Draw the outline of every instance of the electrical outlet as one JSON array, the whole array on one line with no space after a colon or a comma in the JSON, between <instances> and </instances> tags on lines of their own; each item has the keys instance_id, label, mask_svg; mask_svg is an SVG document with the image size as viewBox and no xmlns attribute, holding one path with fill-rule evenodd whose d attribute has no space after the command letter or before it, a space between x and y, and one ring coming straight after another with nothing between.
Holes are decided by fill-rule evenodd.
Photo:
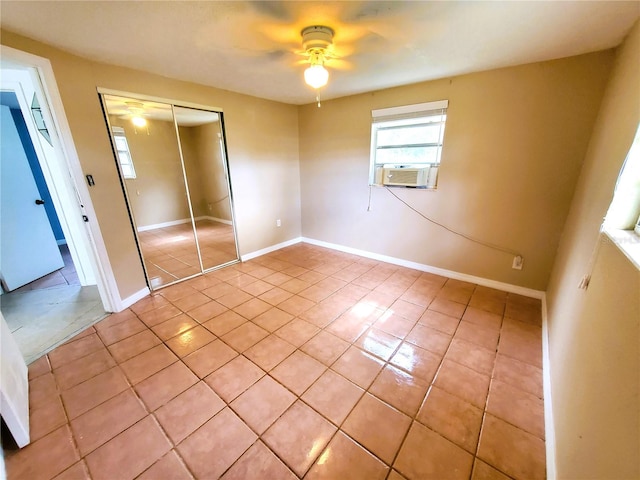
<instances>
[{"instance_id":1,"label":"electrical outlet","mask_svg":"<svg viewBox=\"0 0 640 480\"><path fill-rule=\"evenodd\" d=\"M277 227L281 227L281 219L277 219L276 221L276 225Z\"/></svg>"},{"instance_id":2,"label":"electrical outlet","mask_svg":"<svg viewBox=\"0 0 640 480\"><path fill-rule=\"evenodd\" d=\"M512 268L518 270L522 270L524 261L522 256L519 255L514 257L512 265Z\"/></svg>"}]
</instances>

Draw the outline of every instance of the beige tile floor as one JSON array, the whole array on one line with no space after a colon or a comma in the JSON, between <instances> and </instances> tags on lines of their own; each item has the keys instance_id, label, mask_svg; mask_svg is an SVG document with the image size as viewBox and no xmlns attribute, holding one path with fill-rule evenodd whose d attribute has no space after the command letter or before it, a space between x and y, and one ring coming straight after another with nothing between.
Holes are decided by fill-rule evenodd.
<instances>
[{"instance_id":1,"label":"beige tile floor","mask_svg":"<svg viewBox=\"0 0 640 480\"><path fill-rule=\"evenodd\" d=\"M546 477L542 389L540 301L305 244L300 244L166 288L95 325L30 365L30 400L32 444L20 451L5 450L9 479L35 478L152 479L177 478L228 479L533 479Z\"/></svg>"},{"instance_id":2,"label":"beige tile floor","mask_svg":"<svg viewBox=\"0 0 640 480\"><path fill-rule=\"evenodd\" d=\"M0 310L27 363L31 363L53 348L107 315L103 307L97 286L81 286L67 246L63 244L60 248L65 264L63 268L15 290L0 296Z\"/></svg>"},{"instance_id":3,"label":"beige tile floor","mask_svg":"<svg viewBox=\"0 0 640 480\"><path fill-rule=\"evenodd\" d=\"M191 223L186 223L173 226L144 231L137 233L150 281L153 287L165 285L201 272L193 230ZM196 230L202 258L204 270L235 260L237 256L232 226L206 219L196 221Z\"/></svg>"}]
</instances>

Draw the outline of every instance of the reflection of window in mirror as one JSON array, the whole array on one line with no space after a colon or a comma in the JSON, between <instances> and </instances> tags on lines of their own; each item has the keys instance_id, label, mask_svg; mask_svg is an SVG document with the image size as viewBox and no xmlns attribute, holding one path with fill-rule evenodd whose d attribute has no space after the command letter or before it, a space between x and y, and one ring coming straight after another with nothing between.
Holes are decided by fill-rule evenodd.
<instances>
[{"instance_id":1,"label":"reflection of window in mirror","mask_svg":"<svg viewBox=\"0 0 640 480\"><path fill-rule=\"evenodd\" d=\"M612 202L605 218L604 229L630 258L640 267L640 126L639 126L622 168L616 184Z\"/></svg>"},{"instance_id":2,"label":"reflection of window in mirror","mask_svg":"<svg viewBox=\"0 0 640 480\"><path fill-rule=\"evenodd\" d=\"M136 175L132 159L124 129L120 127L113 127L112 129L117 153L123 175L125 179L135 179Z\"/></svg>"},{"instance_id":3,"label":"reflection of window in mirror","mask_svg":"<svg viewBox=\"0 0 640 480\"><path fill-rule=\"evenodd\" d=\"M32 115L36 125L36 127L40 133L46 140L51 146L53 146L51 138L43 116L41 107L35 93L34 92L31 107Z\"/></svg>"}]
</instances>

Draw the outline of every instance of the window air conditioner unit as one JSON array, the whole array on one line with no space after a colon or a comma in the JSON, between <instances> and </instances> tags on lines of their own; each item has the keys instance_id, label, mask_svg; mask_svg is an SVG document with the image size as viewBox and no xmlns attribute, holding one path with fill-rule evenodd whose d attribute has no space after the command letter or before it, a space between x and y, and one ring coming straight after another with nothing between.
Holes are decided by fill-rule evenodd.
<instances>
[{"instance_id":1,"label":"window air conditioner unit","mask_svg":"<svg viewBox=\"0 0 640 480\"><path fill-rule=\"evenodd\" d=\"M437 166L427 167L408 168L397 167L383 169L382 181L383 185L396 186L424 187L435 188L438 168Z\"/></svg>"}]
</instances>

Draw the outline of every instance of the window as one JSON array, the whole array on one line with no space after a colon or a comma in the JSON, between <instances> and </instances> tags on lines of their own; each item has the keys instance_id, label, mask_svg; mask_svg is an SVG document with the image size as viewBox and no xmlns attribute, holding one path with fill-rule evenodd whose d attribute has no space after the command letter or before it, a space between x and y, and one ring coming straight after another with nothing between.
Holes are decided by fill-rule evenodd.
<instances>
[{"instance_id":1,"label":"window","mask_svg":"<svg viewBox=\"0 0 640 480\"><path fill-rule=\"evenodd\" d=\"M617 181L612 202L605 218L604 229L606 233L632 261L640 269L640 126L639 126Z\"/></svg>"},{"instance_id":2,"label":"window","mask_svg":"<svg viewBox=\"0 0 640 480\"><path fill-rule=\"evenodd\" d=\"M616 185L612 202L605 218L605 228L625 230L634 230L640 220L640 126L639 126L620 173Z\"/></svg>"},{"instance_id":3,"label":"window","mask_svg":"<svg viewBox=\"0 0 640 480\"><path fill-rule=\"evenodd\" d=\"M433 189L437 188L437 179L443 143L448 100L376 110L372 111L371 165L370 184L375 185L410 186Z\"/></svg>"},{"instance_id":4,"label":"window","mask_svg":"<svg viewBox=\"0 0 640 480\"><path fill-rule=\"evenodd\" d=\"M112 127L113 132L114 142L117 154L121 167L122 172L125 179L135 179L136 175L132 159L125 134L124 129L120 127Z\"/></svg>"}]
</instances>

